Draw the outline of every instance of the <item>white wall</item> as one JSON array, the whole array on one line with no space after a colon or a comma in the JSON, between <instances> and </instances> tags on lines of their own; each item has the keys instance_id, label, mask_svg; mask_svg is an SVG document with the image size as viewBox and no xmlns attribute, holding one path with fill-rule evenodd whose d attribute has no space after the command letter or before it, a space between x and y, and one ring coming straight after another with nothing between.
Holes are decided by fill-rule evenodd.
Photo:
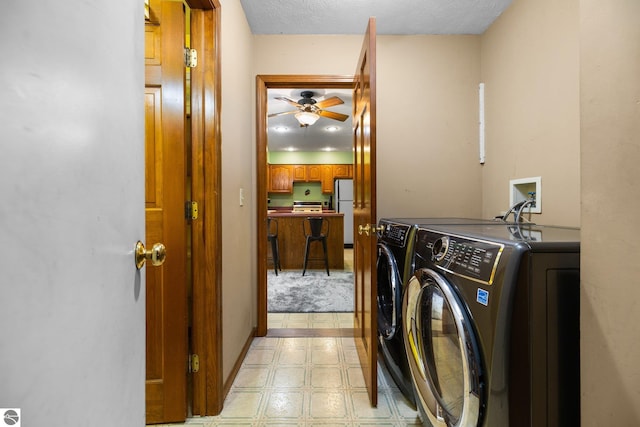
<instances>
[{"instance_id":1,"label":"white wall","mask_svg":"<svg viewBox=\"0 0 640 427\"><path fill-rule=\"evenodd\" d=\"M636 191L640 178L640 3L636 0L614 0L603 2L592 0L580 0L580 52L582 205L582 289L581 293L582 419L582 426L640 426L640 324L637 319L640 296L640 263L638 259L640 244L635 226L640 206Z\"/></svg>"}]
</instances>

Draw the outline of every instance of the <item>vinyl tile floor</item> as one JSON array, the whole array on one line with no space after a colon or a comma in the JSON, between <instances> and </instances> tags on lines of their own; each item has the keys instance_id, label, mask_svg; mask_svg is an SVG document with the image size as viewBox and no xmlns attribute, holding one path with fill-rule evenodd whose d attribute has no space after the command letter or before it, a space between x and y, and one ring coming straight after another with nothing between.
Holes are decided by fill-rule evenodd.
<instances>
[{"instance_id":1,"label":"vinyl tile floor","mask_svg":"<svg viewBox=\"0 0 640 427\"><path fill-rule=\"evenodd\" d=\"M400 392L382 362L378 362L378 405L374 409L370 404L355 346L350 330L353 326L353 313L268 313L268 337L255 338L227 396L221 414L217 416L188 418L184 424L155 425L156 427L273 426L329 427L338 426L361 427L389 427L422 426L417 412ZM345 271L353 271L353 249L345 249ZM283 337L283 331L293 331L294 337Z\"/></svg>"},{"instance_id":2,"label":"vinyl tile floor","mask_svg":"<svg viewBox=\"0 0 640 427\"><path fill-rule=\"evenodd\" d=\"M280 426L328 427L335 426L382 427L421 426L418 415L398 389L382 363L378 362L378 404L376 408L371 407L360 366L353 337L325 336L319 337L261 337L254 340L227 396L221 414L213 417L192 417L182 424L171 424L166 426L204 427L225 426ZM315 329L318 323L328 325L334 322L338 325L345 321L342 315L328 314L309 314L306 327ZM287 318L283 322L291 321L302 328L302 315L289 314L276 316Z\"/></svg>"}]
</instances>

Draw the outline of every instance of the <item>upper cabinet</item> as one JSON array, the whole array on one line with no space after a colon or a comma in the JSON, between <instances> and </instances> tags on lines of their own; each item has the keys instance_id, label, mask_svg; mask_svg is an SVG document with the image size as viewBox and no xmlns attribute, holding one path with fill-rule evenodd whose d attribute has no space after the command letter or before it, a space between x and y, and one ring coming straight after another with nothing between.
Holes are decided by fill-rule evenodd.
<instances>
[{"instance_id":1,"label":"upper cabinet","mask_svg":"<svg viewBox=\"0 0 640 427\"><path fill-rule=\"evenodd\" d=\"M306 167L305 165L291 165L293 177L293 181L305 181L307 180Z\"/></svg>"},{"instance_id":2,"label":"upper cabinet","mask_svg":"<svg viewBox=\"0 0 640 427\"><path fill-rule=\"evenodd\" d=\"M322 186L322 193L327 194L332 194L334 190L334 179L353 178L353 166L349 164L322 165L316 164L298 165L270 164L267 169L268 185L267 192L276 193L293 193L293 182L321 182Z\"/></svg>"},{"instance_id":3,"label":"upper cabinet","mask_svg":"<svg viewBox=\"0 0 640 427\"><path fill-rule=\"evenodd\" d=\"M342 179L347 178L353 178L353 165L349 164L341 164L337 165L332 165L333 173L334 178L338 178Z\"/></svg>"},{"instance_id":4,"label":"upper cabinet","mask_svg":"<svg viewBox=\"0 0 640 427\"><path fill-rule=\"evenodd\" d=\"M279 193L292 193L293 169L292 165L269 165L268 170L268 192Z\"/></svg>"},{"instance_id":5,"label":"upper cabinet","mask_svg":"<svg viewBox=\"0 0 640 427\"><path fill-rule=\"evenodd\" d=\"M321 165L292 165L293 177L293 182L317 182L321 181Z\"/></svg>"},{"instance_id":6,"label":"upper cabinet","mask_svg":"<svg viewBox=\"0 0 640 427\"><path fill-rule=\"evenodd\" d=\"M334 190L334 183L335 177L333 171L333 165L321 165L320 167L322 179L321 180L322 185L321 186L323 194L332 194Z\"/></svg>"},{"instance_id":7,"label":"upper cabinet","mask_svg":"<svg viewBox=\"0 0 640 427\"><path fill-rule=\"evenodd\" d=\"M321 181L322 179L322 172L321 172L323 165L306 165L307 176L307 180L310 181Z\"/></svg>"}]
</instances>

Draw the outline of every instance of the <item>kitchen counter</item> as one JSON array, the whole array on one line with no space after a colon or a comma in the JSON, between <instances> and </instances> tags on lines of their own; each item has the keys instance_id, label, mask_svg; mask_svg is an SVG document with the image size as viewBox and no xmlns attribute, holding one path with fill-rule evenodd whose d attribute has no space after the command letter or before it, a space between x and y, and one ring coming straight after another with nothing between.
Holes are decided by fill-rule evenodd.
<instances>
[{"instance_id":1,"label":"kitchen counter","mask_svg":"<svg viewBox=\"0 0 640 427\"><path fill-rule=\"evenodd\" d=\"M329 223L329 234L327 240L327 245L329 269L344 270L344 214L332 211L319 213L301 212L288 212L279 210L274 212L268 210L268 217L278 220L278 233L280 260L282 269L297 269L302 270L303 266L306 241L303 231L303 221L308 217L325 217ZM324 270L323 252L321 242L312 242L310 248L309 260L307 270ZM270 246L268 244L268 256L271 257ZM312 262L312 258L320 258ZM271 262L268 268L272 268Z\"/></svg>"},{"instance_id":2,"label":"kitchen counter","mask_svg":"<svg viewBox=\"0 0 640 427\"><path fill-rule=\"evenodd\" d=\"M301 216L305 217L316 216L343 216L343 213L337 213L333 210L323 210L323 212L294 212L291 210L268 210L267 212L268 216L276 218L284 216Z\"/></svg>"}]
</instances>

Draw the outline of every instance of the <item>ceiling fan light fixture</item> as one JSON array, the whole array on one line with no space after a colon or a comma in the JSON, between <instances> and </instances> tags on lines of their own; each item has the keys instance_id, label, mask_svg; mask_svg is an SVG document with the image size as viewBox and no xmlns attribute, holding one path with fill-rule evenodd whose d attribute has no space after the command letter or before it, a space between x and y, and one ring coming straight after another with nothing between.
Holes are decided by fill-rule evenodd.
<instances>
[{"instance_id":1,"label":"ceiling fan light fixture","mask_svg":"<svg viewBox=\"0 0 640 427\"><path fill-rule=\"evenodd\" d=\"M301 125L312 125L318 120L320 116L317 114L312 112L302 111L295 114L295 118L298 120Z\"/></svg>"}]
</instances>

